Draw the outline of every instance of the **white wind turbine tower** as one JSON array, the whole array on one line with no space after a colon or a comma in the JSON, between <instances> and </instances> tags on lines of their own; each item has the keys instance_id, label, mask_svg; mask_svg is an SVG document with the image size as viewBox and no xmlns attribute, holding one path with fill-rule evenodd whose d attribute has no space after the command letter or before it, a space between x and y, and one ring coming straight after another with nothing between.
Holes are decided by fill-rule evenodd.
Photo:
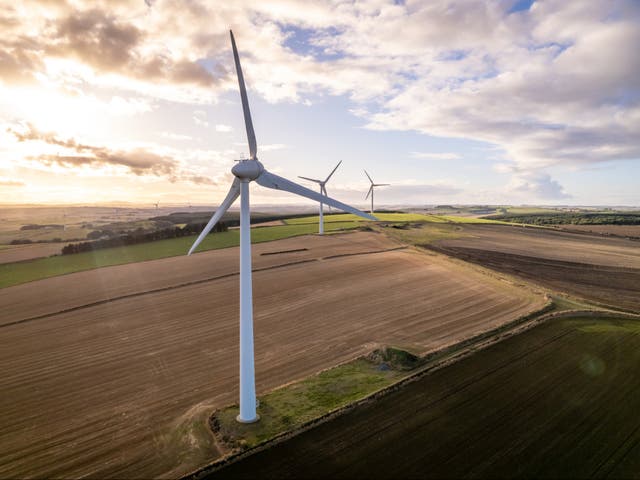
<instances>
[{"instance_id":1,"label":"white wind turbine tower","mask_svg":"<svg viewBox=\"0 0 640 480\"><path fill-rule=\"evenodd\" d=\"M241 205L240 224L240 412L236 419L244 424L258 421L255 386L253 327L252 278L250 222L249 182L254 181L264 187L291 192L335 207L368 219L377 220L371 216L345 204L315 192L267 171L257 157L257 144L253 127L242 71L233 34L230 30L231 41L238 80L249 147L250 158L238 162L231 170L235 178L227 195L191 248L188 254L192 253L236 199L240 196Z\"/></svg>"},{"instance_id":2,"label":"white wind turbine tower","mask_svg":"<svg viewBox=\"0 0 640 480\"><path fill-rule=\"evenodd\" d=\"M365 201L371 194L371 210L370 212L372 216L374 212L374 187L384 186L388 186L391 184L375 184L365 169L364 171L369 180L371 184L368 192L365 198Z\"/></svg>"},{"instance_id":3,"label":"white wind turbine tower","mask_svg":"<svg viewBox=\"0 0 640 480\"><path fill-rule=\"evenodd\" d=\"M300 178L320 184L320 193L326 196L327 194L326 188L326 184L342 162L341 160L327 177L324 181L316 179L308 178L309 177L299 176ZM319 234L323 235L324 231L323 208L324 203L323 205L322 200L319 205Z\"/></svg>"}]
</instances>

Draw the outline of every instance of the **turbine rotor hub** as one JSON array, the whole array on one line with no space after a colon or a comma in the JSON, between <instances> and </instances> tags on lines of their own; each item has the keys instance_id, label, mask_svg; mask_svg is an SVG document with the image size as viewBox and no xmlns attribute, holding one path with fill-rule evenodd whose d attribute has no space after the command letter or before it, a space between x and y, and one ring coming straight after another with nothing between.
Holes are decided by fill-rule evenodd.
<instances>
[{"instance_id":1,"label":"turbine rotor hub","mask_svg":"<svg viewBox=\"0 0 640 480\"><path fill-rule=\"evenodd\" d=\"M239 161L232 169L232 174L241 180L248 181L252 181L259 177L263 173L264 169L263 165L257 160L248 159Z\"/></svg>"}]
</instances>

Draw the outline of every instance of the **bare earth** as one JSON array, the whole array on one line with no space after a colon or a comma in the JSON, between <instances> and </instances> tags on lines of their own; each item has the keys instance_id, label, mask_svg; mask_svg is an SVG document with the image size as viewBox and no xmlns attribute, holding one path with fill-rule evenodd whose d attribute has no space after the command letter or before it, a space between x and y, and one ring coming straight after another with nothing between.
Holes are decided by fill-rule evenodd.
<instances>
[{"instance_id":1,"label":"bare earth","mask_svg":"<svg viewBox=\"0 0 640 480\"><path fill-rule=\"evenodd\" d=\"M534 257L538 257L571 262L583 262L597 265L636 268L640 268L640 243L622 238L612 238L574 234L567 232L530 227L483 224L464 224L463 227L466 237L457 239L446 240L442 243L452 247L460 247L473 248Z\"/></svg>"},{"instance_id":2,"label":"bare earth","mask_svg":"<svg viewBox=\"0 0 640 480\"><path fill-rule=\"evenodd\" d=\"M175 477L214 459L218 453L203 424L213 408L234 402L237 398L238 344L238 249L232 248L182 257L83 272L0 290L1 334L0 369L0 477L130 478ZM254 276L256 373L258 393L350 359L371 349L377 343L394 344L425 352L494 327L544 305L543 296L438 256L406 249L369 254L398 246L379 234L361 233L326 237L311 236L261 244L254 248ZM291 250L306 247L306 251L261 256L260 253ZM116 297L123 298L82 308L82 305ZM277 266L304 259L309 262ZM154 294L142 292L165 287ZM46 315L71 308L67 313ZM347 253L361 254L328 258Z\"/></svg>"},{"instance_id":3,"label":"bare earth","mask_svg":"<svg viewBox=\"0 0 640 480\"><path fill-rule=\"evenodd\" d=\"M640 243L629 239L578 234L552 230L494 225L464 225L464 238L442 240L426 247L434 250L526 279L557 291L568 293L614 307L634 311L640 311Z\"/></svg>"},{"instance_id":4,"label":"bare earth","mask_svg":"<svg viewBox=\"0 0 640 480\"><path fill-rule=\"evenodd\" d=\"M27 245L18 245L0 249L0 264L16 262L51 256L51 255L60 254L64 244L48 243L41 243L43 244Z\"/></svg>"}]
</instances>

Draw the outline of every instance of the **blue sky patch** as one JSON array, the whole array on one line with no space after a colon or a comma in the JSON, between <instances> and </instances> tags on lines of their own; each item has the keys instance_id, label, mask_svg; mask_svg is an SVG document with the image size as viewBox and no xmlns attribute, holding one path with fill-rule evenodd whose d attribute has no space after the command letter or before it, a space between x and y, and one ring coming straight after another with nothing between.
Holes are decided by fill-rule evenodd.
<instances>
[{"instance_id":1,"label":"blue sky patch","mask_svg":"<svg viewBox=\"0 0 640 480\"><path fill-rule=\"evenodd\" d=\"M508 11L507 13L514 13L522 11L528 11L531 7L534 2L535 4L535 0L517 0Z\"/></svg>"}]
</instances>

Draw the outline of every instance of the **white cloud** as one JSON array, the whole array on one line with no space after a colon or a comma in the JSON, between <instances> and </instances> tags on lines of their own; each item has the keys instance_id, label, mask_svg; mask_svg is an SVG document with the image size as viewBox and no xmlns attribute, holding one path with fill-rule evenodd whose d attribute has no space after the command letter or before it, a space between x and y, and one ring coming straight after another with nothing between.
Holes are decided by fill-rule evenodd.
<instances>
[{"instance_id":1,"label":"white cloud","mask_svg":"<svg viewBox=\"0 0 640 480\"><path fill-rule=\"evenodd\" d=\"M461 154L450 152L418 152L414 151L409 154L411 158L425 159L434 160L457 160L461 158Z\"/></svg>"},{"instance_id":2,"label":"white cloud","mask_svg":"<svg viewBox=\"0 0 640 480\"><path fill-rule=\"evenodd\" d=\"M201 110L197 110L193 112L193 116L192 117L195 124L199 126L207 128L209 124L207 120L207 115L205 111Z\"/></svg>"},{"instance_id":3,"label":"white cloud","mask_svg":"<svg viewBox=\"0 0 640 480\"><path fill-rule=\"evenodd\" d=\"M159 133L162 137L177 141L192 141L194 137L188 136L190 135L177 134L169 132L163 132L165 131Z\"/></svg>"},{"instance_id":4,"label":"white cloud","mask_svg":"<svg viewBox=\"0 0 640 480\"><path fill-rule=\"evenodd\" d=\"M557 200L571 198L571 195L567 194L562 186L558 182L554 180L547 173L524 172L515 175L507 187L508 192L523 196L526 198L533 198L541 200Z\"/></svg>"},{"instance_id":5,"label":"white cloud","mask_svg":"<svg viewBox=\"0 0 640 480\"><path fill-rule=\"evenodd\" d=\"M233 127L228 125L222 124L216 124L215 126L215 130L218 132L229 132L233 131Z\"/></svg>"},{"instance_id":6,"label":"white cloud","mask_svg":"<svg viewBox=\"0 0 640 480\"><path fill-rule=\"evenodd\" d=\"M261 151L267 152L268 151L280 150L288 148L289 147L285 144L281 144L277 143L279 144L270 144L262 145L259 147Z\"/></svg>"}]
</instances>

